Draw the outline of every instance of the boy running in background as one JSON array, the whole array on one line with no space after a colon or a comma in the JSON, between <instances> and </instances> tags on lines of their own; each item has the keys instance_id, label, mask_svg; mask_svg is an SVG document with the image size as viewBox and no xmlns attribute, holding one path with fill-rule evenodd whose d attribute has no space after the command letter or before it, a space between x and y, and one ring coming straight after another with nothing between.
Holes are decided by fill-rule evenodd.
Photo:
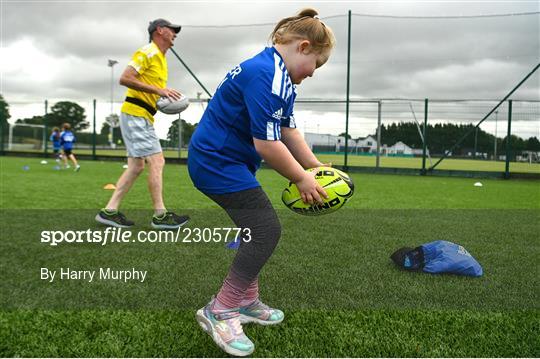
<instances>
[{"instance_id":1,"label":"boy running in background","mask_svg":"<svg viewBox=\"0 0 540 359\"><path fill-rule=\"evenodd\" d=\"M77 161L73 153L72 154L73 146L74 142L76 141L76 137L74 135L71 130L71 125L68 123L64 123L62 126L63 131L60 135L60 143L63 149L63 159L65 168L70 168L68 161L68 157L72 162L75 167L74 171L77 172L80 170L80 166Z\"/></svg>"}]
</instances>

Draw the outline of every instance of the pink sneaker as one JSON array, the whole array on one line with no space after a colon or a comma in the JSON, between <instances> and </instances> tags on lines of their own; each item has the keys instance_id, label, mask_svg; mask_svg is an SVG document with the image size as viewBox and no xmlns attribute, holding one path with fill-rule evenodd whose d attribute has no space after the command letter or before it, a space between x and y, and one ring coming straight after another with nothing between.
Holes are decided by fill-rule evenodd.
<instances>
[{"instance_id":1,"label":"pink sneaker","mask_svg":"<svg viewBox=\"0 0 540 359\"><path fill-rule=\"evenodd\" d=\"M237 308L226 310L211 310L213 304L213 300L202 308L197 311L196 318L203 330L209 334L217 345L223 350L229 354L236 356L247 356L254 352L254 343L244 334L240 320L240 315Z\"/></svg>"},{"instance_id":2,"label":"pink sneaker","mask_svg":"<svg viewBox=\"0 0 540 359\"><path fill-rule=\"evenodd\" d=\"M257 323L263 325L273 325L278 324L282 322L284 318L284 314L281 310L272 308L257 299L256 301L249 305L239 309L241 323L248 323L252 322Z\"/></svg>"}]
</instances>

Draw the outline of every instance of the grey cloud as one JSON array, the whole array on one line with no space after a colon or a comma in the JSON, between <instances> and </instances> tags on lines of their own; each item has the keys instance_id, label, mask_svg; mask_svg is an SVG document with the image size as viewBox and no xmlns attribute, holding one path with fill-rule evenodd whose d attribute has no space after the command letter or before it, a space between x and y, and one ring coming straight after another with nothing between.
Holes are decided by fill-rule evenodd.
<instances>
[{"instance_id":1,"label":"grey cloud","mask_svg":"<svg viewBox=\"0 0 540 359\"><path fill-rule=\"evenodd\" d=\"M468 19L390 19L353 16L351 88L353 98L404 97L499 98L535 65L540 52L539 16ZM44 93L60 97L69 94L85 99L97 97L107 101L109 94L110 69L105 65L108 57L121 62L115 69L116 78L127 63L133 51L147 41L146 26L150 19L161 17L186 25L213 25L259 23L273 23L285 16L290 16L308 3L230 3L46 3L5 3L2 18L3 40L5 46L23 38L30 38L43 51L60 60L72 56L78 66L68 67L45 89L30 83L18 83L17 78L5 79L3 92L12 97L22 96L42 98ZM263 49L273 25L253 27L231 28L200 28L185 26L176 41L175 48L211 93L230 68ZM350 8L356 13L411 15L459 15L538 11L538 3L445 3L384 3L313 3L323 16L343 14ZM306 80L299 90L301 97L344 98L346 81L347 17L339 17L324 21L335 31L338 44L328 64L317 71L314 78ZM169 68L169 85L182 90L190 96L202 91L172 54L168 52ZM518 93L521 97L537 98L538 83L533 81ZM121 99L124 89L115 84L115 99Z\"/></svg>"}]
</instances>

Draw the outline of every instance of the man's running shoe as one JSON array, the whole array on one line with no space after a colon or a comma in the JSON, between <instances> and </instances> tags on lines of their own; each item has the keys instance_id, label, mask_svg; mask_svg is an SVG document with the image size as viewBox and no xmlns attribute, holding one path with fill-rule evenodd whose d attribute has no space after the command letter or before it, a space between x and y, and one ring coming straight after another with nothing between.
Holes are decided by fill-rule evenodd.
<instances>
[{"instance_id":1,"label":"man's running shoe","mask_svg":"<svg viewBox=\"0 0 540 359\"><path fill-rule=\"evenodd\" d=\"M197 311L196 320L204 331L208 333L219 347L230 355L239 356L246 356L251 354L254 350L254 344L244 333L239 318L238 308L227 310L210 310L213 304L213 300L202 308Z\"/></svg>"},{"instance_id":2,"label":"man's running shoe","mask_svg":"<svg viewBox=\"0 0 540 359\"><path fill-rule=\"evenodd\" d=\"M272 308L257 299L256 301L249 305L245 307L240 307L239 311L240 315L240 323L249 323L251 322L263 325L273 325L278 324L282 322L284 318L284 314L281 310Z\"/></svg>"},{"instance_id":3,"label":"man's running shoe","mask_svg":"<svg viewBox=\"0 0 540 359\"><path fill-rule=\"evenodd\" d=\"M80 170L81 166L79 165L77 165L74 170L76 172L78 172Z\"/></svg>"},{"instance_id":4,"label":"man's running shoe","mask_svg":"<svg viewBox=\"0 0 540 359\"><path fill-rule=\"evenodd\" d=\"M184 215L180 216L172 212L167 212L160 216L154 215L152 219L151 226L157 229L176 229L182 226L188 222L190 218Z\"/></svg>"},{"instance_id":5,"label":"man's running shoe","mask_svg":"<svg viewBox=\"0 0 540 359\"><path fill-rule=\"evenodd\" d=\"M128 228L133 226L134 222L126 218L125 215L118 211L110 211L105 209L101 209L99 213L96 215L95 219L96 221L105 225L120 228Z\"/></svg>"}]
</instances>

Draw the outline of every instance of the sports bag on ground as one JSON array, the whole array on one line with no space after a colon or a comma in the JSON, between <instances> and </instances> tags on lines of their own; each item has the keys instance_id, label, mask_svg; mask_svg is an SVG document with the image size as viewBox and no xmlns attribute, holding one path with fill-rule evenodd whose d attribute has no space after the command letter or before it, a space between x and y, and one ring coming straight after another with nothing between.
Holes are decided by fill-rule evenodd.
<instances>
[{"instance_id":1,"label":"sports bag on ground","mask_svg":"<svg viewBox=\"0 0 540 359\"><path fill-rule=\"evenodd\" d=\"M415 248L405 247L399 249L391 255L391 258L397 265L406 270L419 271L421 270L428 273L449 273L477 277L482 276L483 270L481 266L476 260L464 247L448 241L440 240L428 243Z\"/></svg>"}]
</instances>

